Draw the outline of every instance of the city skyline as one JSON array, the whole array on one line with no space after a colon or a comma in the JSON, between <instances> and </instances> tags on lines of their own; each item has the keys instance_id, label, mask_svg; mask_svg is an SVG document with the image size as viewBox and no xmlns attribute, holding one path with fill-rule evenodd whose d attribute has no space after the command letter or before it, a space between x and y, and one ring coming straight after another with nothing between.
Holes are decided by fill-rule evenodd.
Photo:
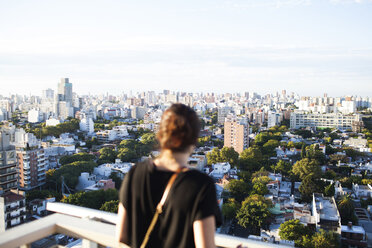
<instances>
[{"instance_id":1,"label":"city skyline","mask_svg":"<svg viewBox=\"0 0 372 248\"><path fill-rule=\"evenodd\" d=\"M74 84L74 93L83 94L130 92L168 89L174 91L199 92L243 92L274 93L283 89L303 95L320 96L326 93L331 96L351 95L372 96L372 16L372 1L362 0L357 1L347 0L317 1L313 0L213 1L178 3L171 1L136 3L109 1L49 1L34 1L1 1L0 18L0 84L3 96L11 93L40 95L42 90L55 87L60 77L69 77Z\"/></svg>"}]
</instances>

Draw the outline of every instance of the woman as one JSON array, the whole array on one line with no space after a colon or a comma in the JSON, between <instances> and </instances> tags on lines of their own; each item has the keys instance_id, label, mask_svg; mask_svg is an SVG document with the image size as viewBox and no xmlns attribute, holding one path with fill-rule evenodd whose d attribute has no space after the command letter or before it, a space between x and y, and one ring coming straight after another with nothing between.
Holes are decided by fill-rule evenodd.
<instances>
[{"instance_id":1,"label":"woman","mask_svg":"<svg viewBox=\"0 0 372 248\"><path fill-rule=\"evenodd\" d=\"M140 163L133 167L126 176L121 186L117 228L117 238L119 242L123 242L133 247L140 247L154 215L156 207L163 195L166 185L173 174L186 167L188 159L197 142L200 128L200 122L194 110L182 104L174 104L164 112L157 135L161 150L160 156L154 160ZM178 174L172 186L153 230L149 236L147 247L215 247L214 236L216 224L220 224L221 217L216 198L215 186L212 179L206 175L196 170L188 170Z\"/></svg>"}]
</instances>

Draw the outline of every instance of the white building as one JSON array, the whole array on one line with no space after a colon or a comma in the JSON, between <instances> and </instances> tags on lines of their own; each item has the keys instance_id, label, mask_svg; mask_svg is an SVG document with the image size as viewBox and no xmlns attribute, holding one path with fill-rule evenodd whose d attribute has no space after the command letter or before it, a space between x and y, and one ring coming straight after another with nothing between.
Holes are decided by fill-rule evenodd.
<instances>
[{"instance_id":1,"label":"white building","mask_svg":"<svg viewBox=\"0 0 372 248\"><path fill-rule=\"evenodd\" d=\"M44 115L40 110L36 109L31 109L28 113L28 122L33 123L38 123L44 121Z\"/></svg>"},{"instance_id":2,"label":"white building","mask_svg":"<svg viewBox=\"0 0 372 248\"><path fill-rule=\"evenodd\" d=\"M296 129L304 127L312 127L317 128L315 127L328 128L336 128L342 130L348 130L353 128L353 124L361 121L361 116L357 114L353 115L346 115L335 113L324 114L314 113L309 113L296 111L291 114L290 121L290 129Z\"/></svg>"},{"instance_id":3,"label":"white building","mask_svg":"<svg viewBox=\"0 0 372 248\"><path fill-rule=\"evenodd\" d=\"M323 229L327 231L333 231L341 235L341 218L339 213L337 207L334 197L324 197L323 194L313 193L312 210L312 216L314 216L316 221L316 229Z\"/></svg>"},{"instance_id":4,"label":"white building","mask_svg":"<svg viewBox=\"0 0 372 248\"><path fill-rule=\"evenodd\" d=\"M61 123L61 121L59 119L53 118L52 117L47 120L46 121L46 126L55 126Z\"/></svg>"},{"instance_id":5,"label":"white building","mask_svg":"<svg viewBox=\"0 0 372 248\"><path fill-rule=\"evenodd\" d=\"M7 192L0 192L0 232L4 232L5 230L17 225L23 223L26 218L26 205L24 192L15 190L12 190Z\"/></svg>"},{"instance_id":6,"label":"white building","mask_svg":"<svg viewBox=\"0 0 372 248\"><path fill-rule=\"evenodd\" d=\"M103 131L96 132L97 138L100 142L105 142L103 143L110 141L112 141L118 138L117 136L117 132L113 130L101 130Z\"/></svg>"},{"instance_id":7,"label":"white building","mask_svg":"<svg viewBox=\"0 0 372 248\"><path fill-rule=\"evenodd\" d=\"M275 126L280 124L280 123L283 119L283 115L282 113L278 113L274 111L269 111L268 114L268 128Z\"/></svg>"},{"instance_id":8,"label":"white building","mask_svg":"<svg viewBox=\"0 0 372 248\"><path fill-rule=\"evenodd\" d=\"M116 136L119 138L123 138L129 135L128 133L127 126L125 125L122 125L118 126L113 127L113 129L112 130L116 132Z\"/></svg>"},{"instance_id":9,"label":"white building","mask_svg":"<svg viewBox=\"0 0 372 248\"><path fill-rule=\"evenodd\" d=\"M94 132L94 123L92 119L93 118L85 118L87 117L83 118L80 122L79 127L80 125L80 130L88 133L89 134L95 133Z\"/></svg>"}]
</instances>

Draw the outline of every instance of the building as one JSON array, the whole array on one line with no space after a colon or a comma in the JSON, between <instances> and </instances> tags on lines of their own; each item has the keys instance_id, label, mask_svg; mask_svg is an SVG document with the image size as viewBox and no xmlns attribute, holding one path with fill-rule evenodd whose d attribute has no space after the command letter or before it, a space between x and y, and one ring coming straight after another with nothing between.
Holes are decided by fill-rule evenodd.
<instances>
[{"instance_id":1,"label":"building","mask_svg":"<svg viewBox=\"0 0 372 248\"><path fill-rule=\"evenodd\" d=\"M38 123L42 121L44 121L44 116L43 112L39 111L41 110L35 109L33 109L28 112L28 122L33 123Z\"/></svg>"},{"instance_id":2,"label":"building","mask_svg":"<svg viewBox=\"0 0 372 248\"><path fill-rule=\"evenodd\" d=\"M4 232L5 230L17 225L23 223L26 217L26 208L24 192L19 191L15 190L13 190L0 194L0 232Z\"/></svg>"},{"instance_id":3,"label":"building","mask_svg":"<svg viewBox=\"0 0 372 248\"><path fill-rule=\"evenodd\" d=\"M19 165L19 187L25 190L29 190L42 185L45 184L46 178L46 171L47 165L44 154L44 148L17 148L17 154Z\"/></svg>"},{"instance_id":4,"label":"building","mask_svg":"<svg viewBox=\"0 0 372 248\"><path fill-rule=\"evenodd\" d=\"M223 108L218 108L218 112L217 116L218 120L217 118L219 124L223 124L225 122L225 118L231 113L231 108L227 107L221 107Z\"/></svg>"},{"instance_id":5,"label":"building","mask_svg":"<svg viewBox=\"0 0 372 248\"><path fill-rule=\"evenodd\" d=\"M334 197L324 197L323 194L313 193L312 210L312 214L315 218L316 224L316 229L323 229L327 231L332 231L341 234L341 220Z\"/></svg>"},{"instance_id":6,"label":"building","mask_svg":"<svg viewBox=\"0 0 372 248\"><path fill-rule=\"evenodd\" d=\"M15 148L14 146L10 145L10 135L5 133L6 132L0 132L0 190L7 191L8 191L13 188L17 188L17 160Z\"/></svg>"},{"instance_id":7,"label":"building","mask_svg":"<svg viewBox=\"0 0 372 248\"><path fill-rule=\"evenodd\" d=\"M53 100L54 98L54 90L53 90L49 88L47 89L42 91L42 98L45 100Z\"/></svg>"},{"instance_id":8,"label":"building","mask_svg":"<svg viewBox=\"0 0 372 248\"><path fill-rule=\"evenodd\" d=\"M72 83L69 82L69 78L61 78L61 80L58 85L58 95L61 95L62 97L61 101L65 101L71 104L72 106L72 101L73 97L72 92Z\"/></svg>"},{"instance_id":9,"label":"building","mask_svg":"<svg viewBox=\"0 0 372 248\"><path fill-rule=\"evenodd\" d=\"M282 113L278 113L274 111L269 111L268 114L268 128L270 128L274 126L279 125L280 123L283 119L283 115Z\"/></svg>"},{"instance_id":10,"label":"building","mask_svg":"<svg viewBox=\"0 0 372 248\"><path fill-rule=\"evenodd\" d=\"M361 226L353 226L351 222L350 221L348 225L342 225L341 228L341 241L342 247L366 247L368 246L366 233L363 227Z\"/></svg>"},{"instance_id":11,"label":"building","mask_svg":"<svg viewBox=\"0 0 372 248\"><path fill-rule=\"evenodd\" d=\"M231 118L226 118L224 125L224 146L227 147L233 147L236 152L240 153L245 149L249 147L249 125L247 119L241 118L243 119Z\"/></svg>"},{"instance_id":12,"label":"building","mask_svg":"<svg viewBox=\"0 0 372 248\"><path fill-rule=\"evenodd\" d=\"M93 118L86 118L86 117L81 120L79 126L80 124L80 130L88 133L89 134L95 133L94 132L94 123L92 119Z\"/></svg>"},{"instance_id":13,"label":"building","mask_svg":"<svg viewBox=\"0 0 372 248\"><path fill-rule=\"evenodd\" d=\"M338 113L329 113L325 114L317 113L307 113L302 111L292 112L290 119L290 129L296 129L305 127L335 128L342 130L352 130L355 123L359 123L361 120L361 115L356 114L350 115L345 115Z\"/></svg>"}]
</instances>

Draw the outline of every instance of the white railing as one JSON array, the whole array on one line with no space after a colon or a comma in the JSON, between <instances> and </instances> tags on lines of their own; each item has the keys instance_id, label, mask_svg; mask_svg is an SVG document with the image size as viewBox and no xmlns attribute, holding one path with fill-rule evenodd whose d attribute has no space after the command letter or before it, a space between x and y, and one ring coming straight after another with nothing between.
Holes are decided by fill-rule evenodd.
<instances>
[{"instance_id":1,"label":"white railing","mask_svg":"<svg viewBox=\"0 0 372 248\"><path fill-rule=\"evenodd\" d=\"M0 248L12 248L16 247L27 248L31 247L31 243L54 234L59 233L73 237L82 239L82 248L96 248L100 246L113 247L119 247L115 239L115 224L117 219L117 215L112 213L61 203L47 203L47 210L52 211L57 213L48 216L10 229L0 234ZM289 246L276 244L235 237L230 235L216 234L215 239L217 247L236 247L239 245L250 248L253 247L257 248L280 247L291 247ZM128 247L124 245L120 243L120 247Z\"/></svg>"}]
</instances>

